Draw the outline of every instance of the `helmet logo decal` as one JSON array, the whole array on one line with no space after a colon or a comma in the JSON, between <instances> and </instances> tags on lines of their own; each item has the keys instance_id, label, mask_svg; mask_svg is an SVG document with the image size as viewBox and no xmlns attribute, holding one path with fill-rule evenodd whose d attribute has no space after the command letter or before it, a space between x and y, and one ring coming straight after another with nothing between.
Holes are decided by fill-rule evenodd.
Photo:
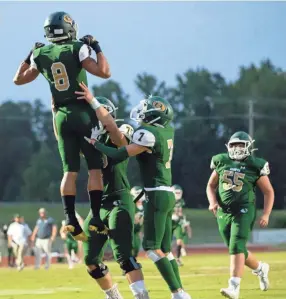
<instances>
[{"instance_id":1,"label":"helmet logo decal","mask_svg":"<svg viewBox=\"0 0 286 299\"><path fill-rule=\"evenodd\" d=\"M73 25L73 20L69 17L71 16L65 15L63 18L65 22L71 24L69 25Z\"/></svg>"},{"instance_id":2,"label":"helmet logo decal","mask_svg":"<svg viewBox=\"0 0 286 299\"><path fill-rule=\"evenodd\" d=\"M158 101L154 101L152 105L153 105L153 107L163 112L166 110L166 107L162 102Z\"/></svg>"}]
</instances>

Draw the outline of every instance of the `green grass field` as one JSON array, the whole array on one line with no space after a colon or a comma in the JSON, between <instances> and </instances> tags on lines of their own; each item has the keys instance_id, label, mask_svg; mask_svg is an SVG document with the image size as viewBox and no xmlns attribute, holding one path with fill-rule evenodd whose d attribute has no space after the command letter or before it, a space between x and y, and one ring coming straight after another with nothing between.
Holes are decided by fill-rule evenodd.
<instances>
[{"instance_id":1,"label":"green grass field","mask_svg":"<svg viewBox=\"0 0 286 299\"><path fill-rule=\"evenodd\" d=\"M83 265L78 265L74 270L68 270L66 265L53 265L49 272L43 269L35 271L31 268L27 268L22 272L17 272L12 269L0 268L0 299L65 299L103 299L104 295L93 281L87 274ZM182 279L186 290L191 294L193 299L215 299L222 298L219 292L220 288L227 286L228 274L228 255L196 255L188 257L184 259L185 264L181 269ZM277 252L275 253L269 253L257 254L258 257L270 263L271 269L270 275L271 283L271 289L266 292L261 292L259 288L258 279L251 274L250 270L246 269L241 288L241 298L250 299L286 299L286 285L285 281L286 269L286 265L285 252ZM151 299L169 299L170 295L165 284L160 277L154 265L148 259L141 259L145 276L146 283L150 292ZM132 297L125 279L121 274L118 265L113 262L107 262L110 270L113 275L114 281L118 283L121 293L125 299L131 299Z\"/></svg>"}]
</instances>

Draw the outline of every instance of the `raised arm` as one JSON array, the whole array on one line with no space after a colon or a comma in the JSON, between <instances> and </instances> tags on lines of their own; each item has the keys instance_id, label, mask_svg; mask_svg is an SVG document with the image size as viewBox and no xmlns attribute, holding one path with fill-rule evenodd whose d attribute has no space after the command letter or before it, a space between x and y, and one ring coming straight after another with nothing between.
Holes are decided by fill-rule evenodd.
<instances>
[{"instance_id":1,"label":"raised arm","mask_svg":"<svg viewBox=\"0 0 286 299\"><path fill-rule=\"evenodd\" d=\"M110 69L108 62L101 49L98 42L94 37L90 35L87 35L80 39L80 40L93 49L96 53L97 57L97 61L95 60L91 57L90 56L83 60L82 61L82 67L90 73L101 78L108 78L111 76Z\"/></svg>"},{"instance_id":2,"label":"raised arm","mask_svg":"<svg viewBox=\"0 0 286 299\"><path fill-rule=\"evenodd\" d=\"M36 49L44 46L44 44L37 42L29 53L26 59L20 65L13 79L13 82L17 85L21 85L29 83L36 79L40 72L35 68L35 64L33 60L33 51Z\"/></svg>"},{"instance_id":3,"label":"raised arm","mask_svg":"<svg viewBox=\"0 0 286 299\"><path fill-rule=\"evenodd\" d=\"M83 91L81 92L76 91L75 93L80 96L78 98L79 100L83 99L87 101L95 111L96 114L98 119L102 124L105 130L109 133L110 137L117 146L122 146L126 145L126 140L124 136L120 130L119 130L115 121L108 111L103 107L93 95L85 84L83 82L79 84Z\"/></svg>"}]
</instances>

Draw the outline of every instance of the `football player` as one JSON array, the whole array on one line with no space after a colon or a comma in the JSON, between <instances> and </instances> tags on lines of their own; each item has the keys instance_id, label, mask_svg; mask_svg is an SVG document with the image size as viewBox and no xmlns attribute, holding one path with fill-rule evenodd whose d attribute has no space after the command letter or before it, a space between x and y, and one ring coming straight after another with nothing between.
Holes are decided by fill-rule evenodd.
<instances>
[{"instance_id":1,"label":"football player","mask_svg":"<svg viewBox=\"0 0 286 299\"><path fill-rule=\"evenodd\" d=\"M137 261L132 252L133 246L133 237L135 206L130 193L130 187L127 175L128 160L122 161L115 161L105 156L104 161L103 175L105 188L102 203L100 210L100 217L105 225L106 229L99 234L97 226L90 225L90 219L93 215L90 213L84 223L84 232L89 236L88 241L83 243L85 259L89 275L96 280L109 299L118 299L122 298L116 285L113 284L108 268L102 261L105 247L109 238L110 243L115 259L119 264L129 283L130 288L135 298L140 299L149 299L148 291L146 289L141 266ZM121 135L120 143L115 142L103 126L94 129L91 138L94 140L99 140L105 144L115 149L119 147L128 145L132 137L134 130L129 124L122 124L118 130ZM96 98L115 120L116 118L116 109L112 102L106 98L101 97ZM93 96L86 87L82 94L89 103L93 101Z\"/></svg>"},{"instance_id":2,"label":"football player","mask_svg":"<svg viewBox=\"0 0 286 299\"><path fill-rule=\"evenodd\" d=\"M72 234L75 239L85 241L86 237L76 218L75 213L76 180L80 167L80 152L82 152L86 160L89 172L88 189L93 217L90 221L96 223L100 222L99 215L103 186L101 169L102 165L102 159L100 153L86 144L82 137L90 134L92 128L97 125L99 119L108 129L110 133L115 132L113 139L117 140L117 127L109 113L95 101L93 104L96 109L96 115L90 106L84 101L79 101L75 93L81 90L81 84L87 84L86 71L100 78L110 78L110 70L107 60L104 56L97 40L89 34L77 41L78 30L77 25L71 16L64 12L57 12L50 15L43 24L46 38L50 44L46 45L37 42L14 76L14 84L19 85L28 83L36 79L40 73L46 78L49 83L55 110L55 123L58 135L58 147L62 161L64 173L60 188L66 219L66 230ZM93 59L90 55L91 48L96 52L97 60Z\"/></svg>"},{"instance_id":3,"label":"football player","mask_svg":"<svg viewBox=\"0 0 286 299\"><path fill-rule=\"evenodd\" d=\"M133 251L134 257L137 257L140 251L141 245L141 235L143 226L144 214L144 209L143 204L145 200L145 196L143 193L143 196L137 200L136 199L141 193L143 189L142 188L138 186L134 186L131 190L131 196L132 194L134 200L136 200L136 206L134 224L134 230L133 247Z\"/></svg>"},{"instance_id":4,"label":"football player","mask_svg":"<svg viewBox=\"0 0 286 299\"><path fill-rule=\"evenodd\" d=\"M172 187L171 163L173 152L174 129L169 125L173 118L173 110L170 104L164 98L157 96L151 96L147 99L144 99L135 107L131 111L130 115L131 119L140 123L140 127L134 133L131 144L122 147L118 149L107 146L97 141L86 138L97 149L109 157L117 161L123 161L132 156L137 156L146 197L146 205L144 211L144 232L143 247L149 257L155 264L164 279L168 285L172 294L172 298L191 298L183 289L179 273L177 262L171 252L172 226L172 213L175 203L175 198Z\"/></svg>"},{"instance_id":5,"label":"football player","mask_svg":"<svg viewBox=\"0 0 286 299\"><path fill-rule=\"evenodd\" d=\"M175 211L179 213L182 213L183 207L185 206L185 202L183 198L183 191L182 187L177 184L176 184L172 186L174 191L176 201L175 206Z\"/></svg>"},{"instance_id":6,"label":"football player","mask_svg":"<svg viewBox=\"0 0 286 299\"><path fill-rule=\"evenodd\" d=\"M176 244L177 246L176 250L177 256L177 262L179 266L183 265L181 258L181 256L186 256L187 254L186 249L186 245L188 242L188 238L191 238L191 231L190 222L188 221L187 220L185 215L180 211L176 210L176 207L172 216L172 224L173 234L176 240Z\"/></svg>"},{"instance_id":7,"label":"football player","mask_svg":"<svg viewBox=\"0 0 286 299\"><path fill-rule=\"evenodd\" d=\"M223 239L229 250L231 275L229 282L228 288L221 289L221 294L230 299L239 299L240 285L245 265L252 269L254 274L258 276L261 290L267 291L269 287L269 281L268 277L269 265L266 263L258 261L254 255L247 249L246 245L255 221L256 214L255 195L257 185L264 195L264 209L263 214L259 220L259 224L263 228L267 227L274 202L274 192L268 176L270 172L268 163L264 159L253 156L252 154L255 149L253 147L254 140L245 132L237 132L231 136L227 146L227 153L222 153L213 157L211 161L211 168L213 171L210 177L207 187L207 195L209 202L209 210L216 215L219 231ZM218 188L218 196L215 194Z\"/></svg>"}]
</instances>

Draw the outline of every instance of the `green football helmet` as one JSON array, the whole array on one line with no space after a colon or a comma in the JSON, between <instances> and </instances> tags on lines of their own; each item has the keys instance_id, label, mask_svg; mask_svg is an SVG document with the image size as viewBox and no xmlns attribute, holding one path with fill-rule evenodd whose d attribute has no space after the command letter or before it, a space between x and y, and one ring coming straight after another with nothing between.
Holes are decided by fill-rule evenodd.
<instances>
[{"instance_id":1,"label":"green football helmet","mask_svg":"<svg viewBox=\"0 0 286 299\"><path fill-rule=\"evenodd\" d=\"M46 39L50 42L55 43L67 40L75 40L77 39L78 31L78 26L69 14L65 12L57 12L50 14L46 19L44 25L45 35Z\"/></svg>"},{"instance_id":2,"label":"green football helmet","mask_svg":"<svg viewBox=\"0 0 286 299\"><path fill-rule=\"evenodd\" d=\"M253 148L253 144L255 140L252 139L246 132L240 131L235 133L230 137L230 139L226 145L228 152L229 156L231 159L240 161L243 160L252 154L253 151L258 150Z\"/></svg>"},{"instance_id":3,"label":"green football helmet","mask_svg":"<svg viewBox=\"0 0 286 299\"><path fill-rule=\"evenodd\" d=\"M141 100L139 104L132 109L130 113L130 119L140 123L143 122L149 124L162 126L164 127L173 120L174 113L172 107L167 100L161 97L157 96L151 96L147 99Z\"/></svg>"},{"instance_id":4,"label":"green football helmet","mask_svg":"<svg viewBox=\"0 0 286 299\"><path fill-rule=\"evenodd\" d=\"M119 108L116 108L114 104L113 104L111 100L110 100L105 97L100 96L96 97L96 98L101 105L109 112L109 115L110 113L115 120L116 118L116 110Z\"/></svg>"},{"instance_id":5,"label":"green football helmet","mask_svg":"<svg viewBox=\"0 0 286 299\"><path fill-rule=\"evenodd\" d=\"M175 198L176 200L180 200L181 199L183 195L183 191L182 187L177 184L176 184L172 186L174 194L175 194Z\"/></svg>"}]
</instances>

